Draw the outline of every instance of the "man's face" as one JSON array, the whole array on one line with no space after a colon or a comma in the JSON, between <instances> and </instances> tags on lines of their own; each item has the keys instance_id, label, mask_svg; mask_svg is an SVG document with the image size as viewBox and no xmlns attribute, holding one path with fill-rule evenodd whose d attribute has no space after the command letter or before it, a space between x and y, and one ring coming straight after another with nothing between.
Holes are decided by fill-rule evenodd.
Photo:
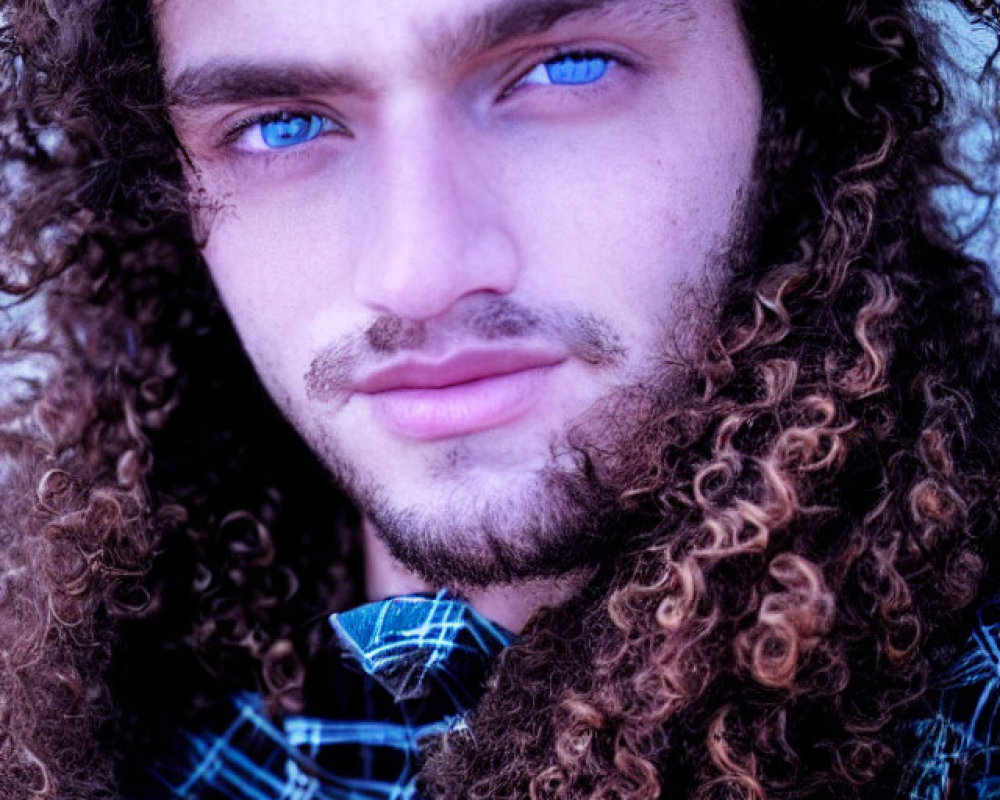
<instances>
[{"instance_id":1,"label":"man's face","mask_svg":"<svg viewBox=\"0 0 1000 800\"><path fill-rule=\"evenodd\" d=\"M162 0L156 18L174 121L202 201L215 207L204 256L246 348L275 399L386 536L393 551L434 581L485 582L560 570L575 559L573 533L597 512L563 481L576 467L568 440L606 444L635 434L629 419L603 417L607 402L638 386L681 398L676 361L695 352L711 294L724 279L733 233L743 221L759 124L761 92L732 0L377 0Z\"/></svg>"}]
</instances>

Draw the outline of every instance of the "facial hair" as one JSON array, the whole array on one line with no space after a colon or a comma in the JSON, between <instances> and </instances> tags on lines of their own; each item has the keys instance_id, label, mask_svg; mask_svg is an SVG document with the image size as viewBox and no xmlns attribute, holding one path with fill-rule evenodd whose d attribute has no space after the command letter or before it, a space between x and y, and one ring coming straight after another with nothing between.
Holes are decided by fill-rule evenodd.
<instances>
[{"instance_id":1,"label":"facial hair","mask_svg":"<svg viewBox=\"0 0 1000 800\"><path fill-rule=\"evenodd\" d=\"M351 492L394 558L431 585L473 588L560 576L598 563L616 548L629 529L616 489L604 473L612 451L596 444L596 436L605 437L612 448L628 437L613 441L607 421L614 405L620 413L626 394L630 402L638 400L638 391L619 390L584 414L562 444L551 444L552 462L537 473L533 481L520 490L487 497L472 506L452 510L448 517L423 515L417 510L395 508L376 485L355 485Z\"/></svg>"},{"instance_id":2,"label":"facial hair","mask_svg":"<svg viewBox=\"0 0 1000 800\"><path fill-rule=\"evenodd\" d=\"M678 407L693 399L696 376L692 365L715 331L720 279L742 270L751 258L751 203L744 192L735 206L729 234L707 257L703 285L678 287L659 346L641 374L609 392L575 420L549 444L550 460L525 485L449 506L446 514L395 505L383 487L393 476L361 476L331 441L313 442L314 447L396 560L431 585L476 588L559 576L609 560L638 529L620 500L630 489L613 476L642 470L620 470L615 466L648 449L633 446L643 437L646 416L655 408ZM505 297L492 297L451 321L454 331L384 316L359 334L327 347L314 358L305 379L308 394L313 401L336 403L344 395L357 366L368 358L422 348L451 334L491 341L510 340L539 333L560 340L574 355L599 369L613 369L626 356L611 326L588 315L564 310L554 314L524 308ZM462 469L458 456L452 472Z\"/></svg>"},{"instance_id":3,"label":"facial hair","mask_svg":"<svg viewBox=\"0 0 1000 800\"><path fill-rule=\"evenodd\" d=\"M589 463L591 447L582 446L584 429L604 430L596 410L580 419L566 437L550 443L550 461L526 486L485 497L473 504L451 508L447 516L395 505L383 487L392 476L362 477L336 445L321 436L307 437L343 488L371 523L393 557L431 584L473 587L562 574L570 563L569 554L598 549L603 541L603 521L614 506L611 496L602 488L593 464ZM316 355L305 377L307 393L312 401L336 404L349 394L353 376L381 357L442 347L448 340L511 343L531 337L559 343L568 352L597 371L614 369L624 361L624 351L610 326L587 313L565 308L536 311L504 297L488 297L468 302L448 318L430 324L383 316L361 333L343 337ZM437 465L438 474L461 477L463 446L459 441Z\"/></svg>"}]
</instances>

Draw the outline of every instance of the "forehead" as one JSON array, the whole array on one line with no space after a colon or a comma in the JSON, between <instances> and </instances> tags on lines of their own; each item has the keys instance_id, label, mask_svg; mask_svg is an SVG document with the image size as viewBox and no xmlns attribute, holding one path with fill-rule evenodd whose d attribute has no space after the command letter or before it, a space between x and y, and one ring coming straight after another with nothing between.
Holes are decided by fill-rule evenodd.
<instances>
[{"instance_id":1,"label":"forehead","mask_svg":"<svg viewBox=\"0 0 1000 800\"><path fill-rule=\"evenodd\" d=\"M297 0L293 7L283 0L161 0L155 14L166 73L175 74L192 63L232 55L261 61L294 58L375 63L388 59L443 63L465 60L518 37L539 33L563 24L581 20L610 20L650 28L683 30L696 19L697 5L715 0L376 0Z\"/></svg>"}]
</instances>

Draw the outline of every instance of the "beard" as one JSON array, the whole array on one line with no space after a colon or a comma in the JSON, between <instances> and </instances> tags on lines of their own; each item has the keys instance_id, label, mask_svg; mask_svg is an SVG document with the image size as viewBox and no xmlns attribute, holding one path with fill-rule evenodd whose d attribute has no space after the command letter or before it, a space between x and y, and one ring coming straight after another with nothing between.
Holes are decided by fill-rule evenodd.
<instances>
[{"instance_id":1,"label":"beard","mask_svg":"<svg viewBox=\"0 0 1000 800\"><path fill-rule=\"evenodd\" d=\"M639 436L642 398L648 394L644 388L634 387L617 391L585 413L561 444L551 444L551 461L518 487L504 486L504 491L449 506L446 513L397 506L380 483L345 476L339 469L341 484L367 518L393 558L431 585L470 589L557 577L596 565L614 553L632 529L613 476L621 459L621 447ZM616 419L629 419L637 431L627 434L607 422Z\"/></svg>"},{"instance_id":2,"label":"beard","mask_svg":"<svg viewBox=\"0 0 1000 800\"><path fill-rule=\"evenodd\" d=\"M666 409L678 409L694 400L700 357L717 332L720 282L745 270L755 251L754 238L759 228L751 217L753 191L743 191L735 204L729 233L707 256L701 284L677 286L659 345L645 360L644 371L605 394L548 444L548 463L491 493L466 492L432 509L396 503L387 487L392 475L364 475L334 443L315 430L308 440L396 561L431 585L470 589L556 577L614 561L624 545L646 526L622 500L635 489L627 481L648 474L652 466L635 463L659 450L648 442L647 420ZM574 354L596 368L611 368L626 357L611 327L584 314L548 314L521 308L504 298L494 298L456 327L487 341L540 332L560 339ZM360 361L370 353L382 355L423 346L430 336L422 324L383 317L363 333L317 355L306 377L307 393L315 400L333 401ZM449 464L439 466L452 482L462 482L461 445L454 446Z\"/></svg>"},{"instance_id":3,"label":"beard","mask_svg":"<svg viewBox=\"0 0 1000 800\"><path fill-rule=\"evenodd\" d=\"M577 469L550 468L538 475L535 484L516 493L487 499L472 507L453 510L447 523L414 510L397 509L374 490L361 490L358 500L390 554L400 563L432 585L469 589L563 575L594 563L612 547L610 522L618 517L613 495L593 479L593 473L584 466L586 456L580 453L581 466Z\"/></svg>"},{"instance_id":4,"label":"beard","mask_svg":"<svg viewBox=\"0 0 1000 800\"><path fill-rule=\"evenodd\" d=\"M638 521L621 499L631 490L628 477L650 473L634 463L649 451L647 421L652 415L690 403L694 396L693 370L677 356L676 337L666 337L655 364L636 380L610 390L548 443L546 462L504 480L488 481L490 491L469 490L461 444L456 444L428 468L444 499L438 504L407 505L394 497L391 468L378 475L364 473L335 443L315 430L307 439L396 561L431 585L472 589L561 576L614 560L621 547L639 531ZM692 302L686 302L683 320L690 323ZM700 319L708 320L710 305L700 307Z\"/></svg>"}]
</instances>

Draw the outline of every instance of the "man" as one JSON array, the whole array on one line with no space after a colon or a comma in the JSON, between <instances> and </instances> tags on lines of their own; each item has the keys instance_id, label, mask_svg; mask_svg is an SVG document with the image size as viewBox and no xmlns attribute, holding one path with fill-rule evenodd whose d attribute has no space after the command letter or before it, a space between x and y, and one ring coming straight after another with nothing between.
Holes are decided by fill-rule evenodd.
<instances>
[{"instance_id":1,"label":"man","mask_svg":"<svg viewBox=\"0 0 1000 800\"><path fill-rule=\"evenodd\" d=\"M905 3L687 0L395 0L385 3L163 0L149 6L93 0L6 8L7 290L28 292L53 275L43 340L60 361L10 448L39 501L23 536L47 580L28 596L44 668L29 678L62 704L12 704L8 785L49 795L109 791L109 781L52 730L51 715L70 710L91 725L113 713L106 692L81 690L105 664L47 644L76 632L82 651L109 638L93 628L109 615L153 618L125 626L111 680L129 793L198 797L844 797L899 791L902 782L955 793L984 785L983 752L960 751L941 773L941 748L913 763L912 721L940 701L927 684L958 653L991 553L997 508L997 324L987 269L956 251L927 195L948 177L934 120L942 103L929 40ZM320 466L259 402L198 269L202 259L260 380ZM15 657L5 669L20 677L30 661ZM329 472L352 506L324 483ZM976 12L996 24L993 4Z\"/></svg>"}]
</instances>

